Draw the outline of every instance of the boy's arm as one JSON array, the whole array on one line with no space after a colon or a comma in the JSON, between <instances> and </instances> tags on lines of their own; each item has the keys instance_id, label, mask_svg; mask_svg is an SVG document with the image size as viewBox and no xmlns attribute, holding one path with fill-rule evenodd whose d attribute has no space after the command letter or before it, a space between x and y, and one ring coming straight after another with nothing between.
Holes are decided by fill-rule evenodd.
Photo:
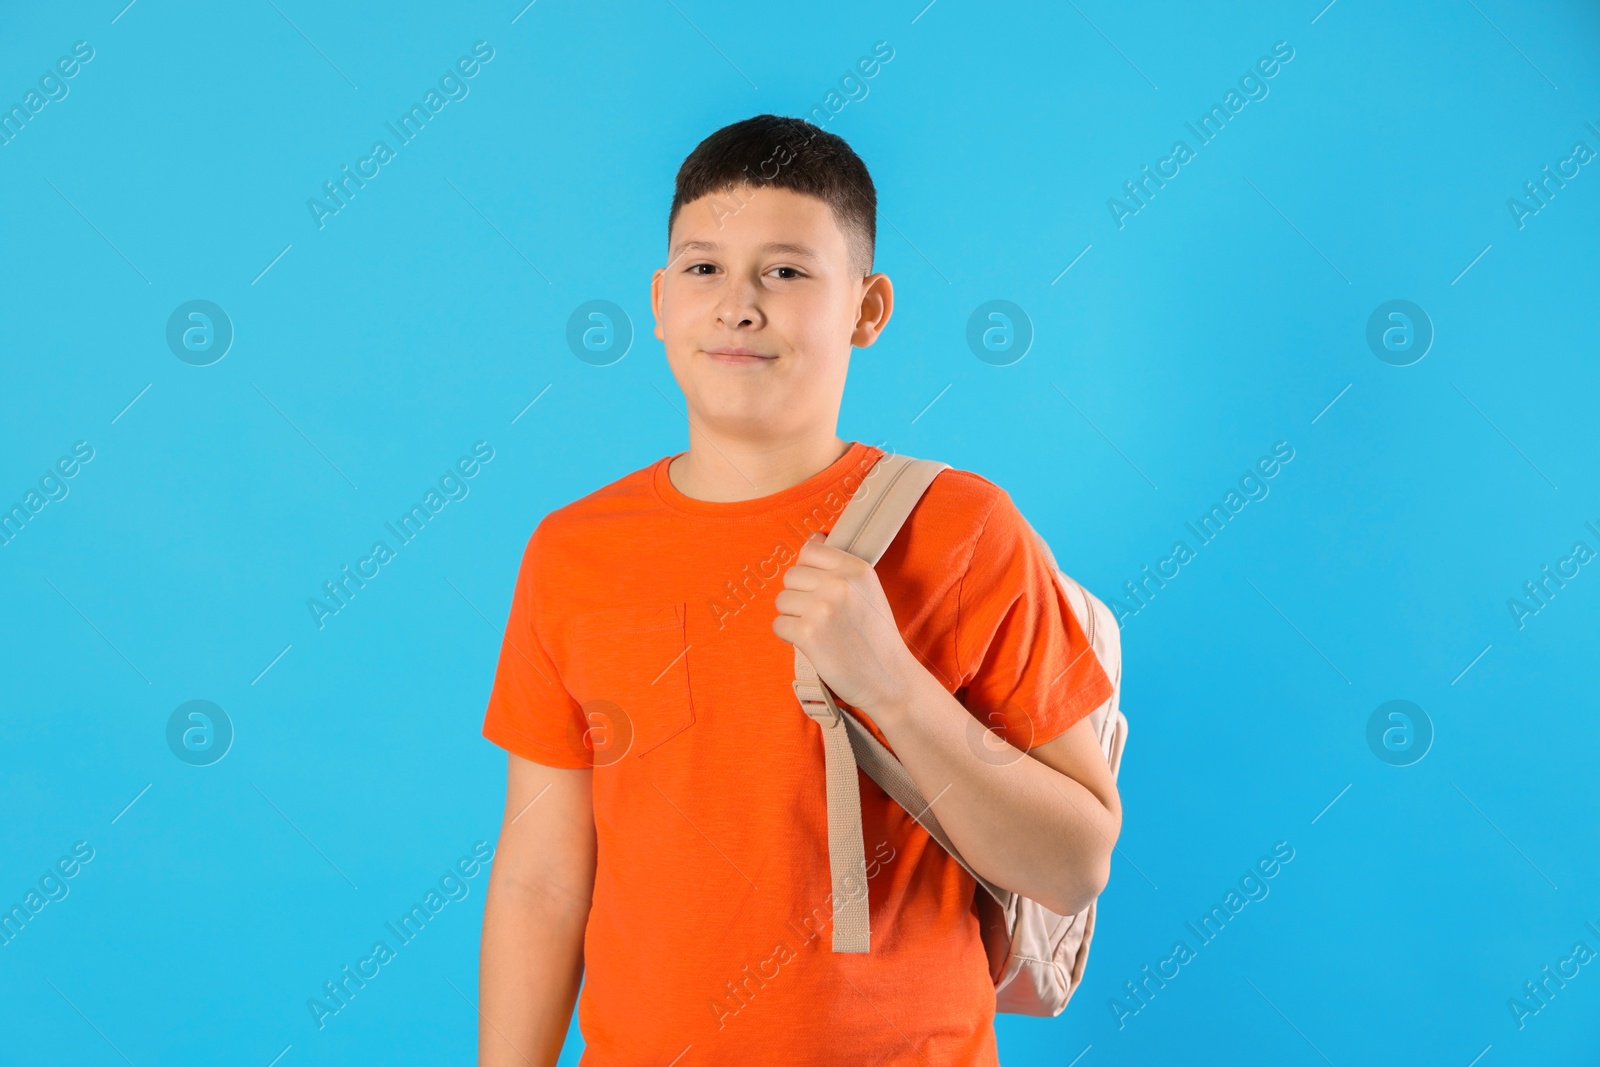
<instances>
[{"instance_id":1,"label":"boy's arm","mask_svg":"<svg viewBox=\"0 0 1600 1067\"><path fill-rule=\"evenodd\" d=\"M548 1067L557 1063L582 977L584 932L592 895L596 850L589 769L554 769L508 753L507 802L487 892L481 945L479 1067Z\"/></svg>"},{"instance_id":2,"label":"boy's arm","mask_svg":"<svg viewBox=\"0 0 1600 1067\"><path fill-rule=\"evenodd\" d=\"M803 651L839 699L866 714L879 727L965 860L992 882L1037 901L1065 916L1080 911L1103 890L1109 878L1111 857L1121 824L1121 808L1113 776L1085 718L1027 753L989 732L907 648L873 568L858 557L814 539L803 546L776 599L775 634ZM1020 625L1011 636L1015 643L1031 632ZM994 581L1003 571L991 568L987 577Z\"/></svg>"},{"instance_id":3,"label":"boy's arm","mask_svg":"<svg viewBox=\"0 0 1600 1067\"><path fill-rule=\"evenodd\" d=\"M974 741L974 717L919 663L920 680L910 683L900 699L860 708L879 726L963 857L991 882L1033 899L1062 915L1075 914L1101 893L1109 879L1111 854L1121 826L1120 801L1112 773L1086 718L1061 735L1025 753L989 733Z\"/></svg>"}]
</instances>

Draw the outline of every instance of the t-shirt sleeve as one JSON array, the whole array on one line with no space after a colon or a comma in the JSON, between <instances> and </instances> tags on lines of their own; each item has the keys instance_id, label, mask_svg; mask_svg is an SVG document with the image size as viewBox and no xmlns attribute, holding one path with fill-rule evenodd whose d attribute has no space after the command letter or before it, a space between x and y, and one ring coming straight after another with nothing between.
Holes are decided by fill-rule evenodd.
<instances>
[{"instance_id":1,"label":"t-shirt sleeve","mask_svg":"<svg viewBox=\"0 0 1600 1067\"><path fill-rule=\"evenodd\" d=\"M966 686L965 706L984 724L1018 749L1028 750L1055 738L1110 699L1114 689L1076 617L1043 546L1003 489L984 523L959 589L956 646L958 665Z\"/></svg>"},{"instance_id":2,"label":"t-shirt sleeve","mask_svg":"<svg viewBox=\"0 0 1600 1067\"><path fill-rule=\"evenodd\" d=\"M564 688L541 632L550 622L541 609L540 591L543 567L541 525L530 538L521 561L482 732L484 737L517 756L552 767L579 768L589 767L582 741L586 726L580 706Z\"/></svg>"}]
</instances>

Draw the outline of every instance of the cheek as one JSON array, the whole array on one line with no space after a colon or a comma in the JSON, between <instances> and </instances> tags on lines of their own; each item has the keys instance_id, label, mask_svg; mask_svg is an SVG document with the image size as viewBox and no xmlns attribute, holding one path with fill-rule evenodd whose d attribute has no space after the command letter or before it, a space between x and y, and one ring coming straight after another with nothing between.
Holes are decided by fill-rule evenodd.
<instances>
[{"instance_id":1,"label":"cheek","mask_svg":"<svg viewBox=\"0 0 1600 1067\"><path fill-rule=\"evenodd\" d=\"M693 292L691 287L668 280L663 286L662 305L656 332L658 339L669 342L669 355L672 345L686 346L691 338L698 338L714 320L714 309L704 307L701 296Z\"/></svg>"},{"instance_id":2,"label":"cheek","mask_svg":"<svg viewBox=\"0 0 1600 1067\"><path fill-rule=\"evenodd\" d=\"M798 351L796 358L786 370L784 393L790 397L806 397L808 403L837 399L844 390L849 364L849 341L831 336L811 338L807 347Z\"/></svg>"},{"instance_id":3,"label":"cheek","mask_svg":"<svg viewBox=\"0 0 1600 1067\"><path fill-rule=\"evenodd\" d=\"M773 324L798 348L802 348L809 353L838 352L841 359L847 352L859 312L859 305L846 292L820 291L785 304L775 312Z\"/></svg>"}]
</instances>

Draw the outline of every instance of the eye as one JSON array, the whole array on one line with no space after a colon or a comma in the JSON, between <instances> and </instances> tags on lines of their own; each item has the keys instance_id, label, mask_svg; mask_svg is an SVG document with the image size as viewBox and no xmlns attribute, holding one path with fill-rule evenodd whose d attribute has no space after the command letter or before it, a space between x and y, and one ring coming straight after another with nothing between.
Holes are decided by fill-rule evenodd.
<instances>
[{"instance_id":1,"label":"eye","mask_svg":"<svg viewBox=\"0 0 1600 1067\"><path fill-rule=\"evenodd\" d=\"M785 266L781 266L773 269L780 271L790 271L795 278L804 277L803 272L796 268ZM793 278L784 278L783 280L793 280Z\"/></svg>"},{"instance_id":2,"label":"eye","mask_svg":"<svg viewBox=\"0 0 1600 1067\"><path fill-rule=\"evenodd\" d=\"M700 267L705 267L714 270L716 269L714 265L707 263L696 263L691 265L685 270L695 276L706 276L698 273Z\"/></svg>"}]
</instances>

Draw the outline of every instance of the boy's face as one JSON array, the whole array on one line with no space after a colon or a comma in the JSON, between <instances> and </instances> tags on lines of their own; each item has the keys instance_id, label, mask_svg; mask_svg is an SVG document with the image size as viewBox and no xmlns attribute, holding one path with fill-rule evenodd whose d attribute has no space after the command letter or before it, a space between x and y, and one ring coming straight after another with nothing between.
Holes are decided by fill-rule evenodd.
<instances>
[{"instance_id":1,"label":"boy's face","mask_svg":"<svg viewBox=\"0 0 1600 1067\"><path fill-rule=\"evenodd\" d=\"M852 347L872 345L892 312L892 286L884 273L862 276L852 270L848 244L828 205L819 199L781 188L740 186L726 192L707 195L682 207L672 227L668 266L655 271L651 285L656 337L664 342L670 368L685 396L694 425L719 437L759 443L789 440L811 431L834 433Z\"/></svg>"}]
</instances>

